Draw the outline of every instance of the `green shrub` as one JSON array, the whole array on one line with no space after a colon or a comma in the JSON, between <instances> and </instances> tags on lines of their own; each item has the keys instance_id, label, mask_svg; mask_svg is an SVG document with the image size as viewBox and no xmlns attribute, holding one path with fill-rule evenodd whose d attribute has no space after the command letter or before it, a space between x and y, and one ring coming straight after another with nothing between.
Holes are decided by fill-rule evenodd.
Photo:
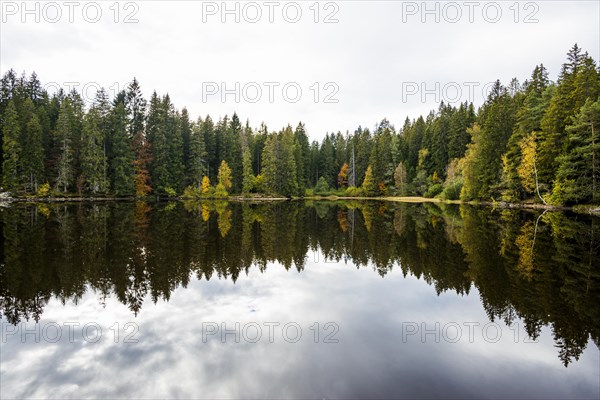
<instances>
[{"instance_id":1,"label":"green shrub","mask_svg":"<svg viewBox=\"0 0 600 400\"><path fill-rule=\"evenodd\" d=\"M219 183L215 188L214 192L212 197L217 198L227 198L229 194L228 193L225 188L225 186L221 183Z\"/></svg>"},{"instance_id":2,"label":"green shrub","mask_svg":"<svg viewBox=\"0 0 600 400\"><path fill-rule=\"evenodd\" d=\"M177 196L177 192L172 188L170 187L166 187L164 188L163 189L164 193L169 197L175 197Z\"/></svg>"},{"instance_id":3,"label":"green shrub","mask_svg":"<svg viewBox=\"0 0 600 400\"><path fill-rule=\"evenodd\" d=\"M314 196L315 192L314 194L314 189L310 188L311 189L306 189L305 192L305 196L310 197Z\"/></svg>"},{"instance_id":4,"label":"green shrub","mask_svg":"<svg viewBox=\"0 0 600 400\"><path fill-rule=\"evenodd\" d=\"M256 193L264 193L266 190L264 177L261 173L253 178L253 189L252 191Z\"/></svg>"},{"instance_id":5,"label":"green shrub","mask_svg":"<svg viewBox=\"0 0 600 400\"><path fill-rule=\"evenodd\" d=\"M352 197L360 197L364 196L363 190L360 188L356 188L358 187L350 186L352 187L348 187L345 192L345 196Z\"/></svg>"},{"instance_id":6,"label":"green shrub","mask_svg":"<svg viewBox=\"0 0 600 400\"><path fill-rule=\"evenodd\" d=\"M445 200L459 200L462 188L462 182L453 182L453 183L446 186L443 190L440 197Z\"/></svg>"},{"instance_id":7,"label":"green shrub","mask_svg":"<svg viewBox=\"0 0 600 400\"><path fill-rule=\"evenodd\" d=\"M40 185L36 193L37 197L46 197L50 195L50 191L51 189L50 184L46 182L45 184Z\"/></svg>"},{"instance_id":8,"label":"green shrub","mask_svg":"<svg viewBox=\"0 0 600 400\"><path fill-rule=\"evenodd\" d=\"M329 193L331 189L329 185L324 177L320 177L314 189L315 193L320 194L324 194Z\"/></svg>"},{"instance_id":9,"label":"green shrub","mask_svg":"<svg viewBox=\"0 0 600 400\"><path fill-rule=\"evenodd\" d=\"M432 198L438 195L438 194L442 193L443 189L443 185L438 183L439 184L434 184L428 188L429 189L425 192L424 197L428 198Z\"/></svg>"},{"instance_id":10,"label":"green shrub","mask_svg":"<svg viewBox=\"0 0 600 400\"><path fill-rule=\"evenodd\" d=\"M201 197L201 190L191 185L185 188L183 194L183 198L187 198L192 199L196 198Z\"/></svg>"}]
</instances>

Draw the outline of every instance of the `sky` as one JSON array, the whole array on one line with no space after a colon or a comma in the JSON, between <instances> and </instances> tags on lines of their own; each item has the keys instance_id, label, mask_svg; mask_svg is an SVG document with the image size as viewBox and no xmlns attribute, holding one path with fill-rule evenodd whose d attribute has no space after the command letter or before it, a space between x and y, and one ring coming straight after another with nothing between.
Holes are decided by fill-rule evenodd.
<instances>
[{"instance_id":1,"label":"sky","mask_svg":"<svg viewBox=\"0 0 600 400\"><path fill-rule=\"evenodd\" d=\"M34 70L50 93L60 86L77 88L86 100L92 100L98 87L105 87L112 96L136 76L147 99L155 89L160 95L168 93L177 108L187 107L193 119L210 114L213 119L235 112L254 128L265 122L271 131L303 121L311 138L319 140L328 132L352 132L359 126L372 128L385 117L399 129L407 116L412 119L436 109L441 101L453 103L472 101L477 107L483 102L490 84L498 78L507 85L514 76L521 82L528 78L536 64L544 63L552 80L556 79L569 49L576 43L597 61L600 57L600 1L459 1L455 2L417 1L167 1L68 1L44 2L0 1L0 70L3 75L10 68L28 75Z\"/></svg>"}]
</instances>

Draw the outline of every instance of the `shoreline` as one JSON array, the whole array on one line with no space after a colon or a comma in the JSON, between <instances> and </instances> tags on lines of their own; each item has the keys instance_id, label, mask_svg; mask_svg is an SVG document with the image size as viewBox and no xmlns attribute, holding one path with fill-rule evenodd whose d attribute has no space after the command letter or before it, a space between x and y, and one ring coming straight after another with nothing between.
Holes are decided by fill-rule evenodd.
<instances>
[{"instance_id":1,"label":"shoreline","mask_svg":"<svg viewBox=\"0 0 600 400\"><path fill-rule=\"evenodd\" d=\"M0 197L0 206L5 206L14 203L75 203L98 202L133 202L137 201L156 202L189 201L233 201L242 202L255 201L259 202L280 201L294 201L301 200L324 201L355 200L360 201L382 201L404 203L436 203L458 205L483 206L504 209L530 209L560 211L570 211L595 215L600 215L600 205L591 205L561 206L532 203L520 203L481 201L444 200L436 198L428 198L416 196L392 196L370 197L324 196L315 195L303 197L255 197L233 196L222 198L193 198L152 196L146 198L126 197L46 197L42 198L28 197Z\"/></svg>"}]
</instances>

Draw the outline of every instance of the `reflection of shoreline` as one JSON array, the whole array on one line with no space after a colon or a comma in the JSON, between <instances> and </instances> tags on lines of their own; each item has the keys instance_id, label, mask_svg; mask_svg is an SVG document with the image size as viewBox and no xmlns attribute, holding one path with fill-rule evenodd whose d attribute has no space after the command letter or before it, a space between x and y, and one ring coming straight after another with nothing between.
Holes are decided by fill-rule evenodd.
<instances>
[{"instance_id":1,"label":"reflection of shoreline","mask_svg":"<svg viewBox=\"0 0 600 400\"><path fill-rule=\"evenodd\" d=\"M315 195L311 196L288 198L284 197L254 196L249 197L239 196L230 196L226 198L214 198L190 199L183 197L148 197L144 198L128 197L52 197L38 198L6 197L0 198L0 206L5 207L11 203L49 203L112 202L129 202L142 201L152 203L158 202L183 201L203 202L210 201L251 202L306 201L333 201L342 200L365 201L384 201L404 203L434 203L493 207L497 209L528 209L562 211L570 211L594 215L600 215L600 206L594 205L559 206L546 204L530 203L520 203L481 201L473 201L465 202L458 200L446 200L414 196L399 197L395 196L361 197L335 196L336 195L324 196Z\"/></svg>"},{"instance_id":2,"label":"reflection of shoreline","mask_svg":"<svg viewBox=\"0 0 600 400\"><path fill-rule=\"evenodd\" d=\"M564 363L579 358L590 336L600 343L599 311L600 251L597 218L558 212L542 212L449 205L440 202L419 204L350 200L328 201L202 201L175 202L23 204L3 209L0 213L2 267L0 271L0 309L11 324L30 317L38 321L49 298L76 299L89 287L98 292L101 298L115 297L137 315L144 306L144 298L150 294L153 300L168 299L177 287L186 286L192 276L202 280L229 279L235 282L256 267L262 272L276 264L300 272L306 268L309 251L319 249L325 260L348 260L356 268L367 268L384 277L395 268L423 280L439 294L448 291L465 296L476 286L488 318L509 321L515 314L523 319L528 335L535 338L543 326L551 325Z\"/></svg>"}]
</instances>

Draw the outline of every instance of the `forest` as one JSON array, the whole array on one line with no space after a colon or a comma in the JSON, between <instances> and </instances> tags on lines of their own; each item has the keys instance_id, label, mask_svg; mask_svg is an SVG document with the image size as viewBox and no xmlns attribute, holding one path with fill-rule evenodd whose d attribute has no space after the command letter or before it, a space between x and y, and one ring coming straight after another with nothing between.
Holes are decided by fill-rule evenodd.
<instances>
[{"instance_id":1,"label":"forest","mask_svg":"<svg viewBox=\"0 0 600 400\"><path fill-rule=\"evenodd\" d=\"M112 196L143 198L150 195L191 198L223 198L229 195L298 197L320 195L333 195L353 197L406 196L438 197L446 200L528 202L561 205L600 203L600 67L586 52L574 45L568 52L556 82L551 81L543 64L536 66L530 77L521 83L515 78L505 86L497 80L484 103L477 109L471 104L440 104L438 109L415 119L406 118L402 127L397 128L385 118L371 129L360 126L353 132L327 133L321 142L310 140L304 123L271 131L263 122L257 129L235 114L213 120L208 114L193 121L186 108L176 109L168 94L162 95L153 92L148 102L143 96L140 84L135 78L111 100L104 89L99 90L94 101L87 104L76 90L66 93L62 89L50 96L35 73L18 75L13 69L5 73L0 82L1 190L20 197L77 196L105 197Z\"/></svg>"}]
</instances>

